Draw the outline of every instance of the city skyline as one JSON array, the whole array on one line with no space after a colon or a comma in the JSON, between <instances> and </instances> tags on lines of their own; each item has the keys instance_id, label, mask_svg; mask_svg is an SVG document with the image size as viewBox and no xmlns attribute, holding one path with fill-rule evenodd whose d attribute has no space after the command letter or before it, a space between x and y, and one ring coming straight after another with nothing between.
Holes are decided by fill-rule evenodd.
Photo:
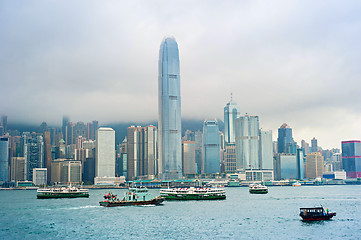
<instances>
[{"instance_id":1,"label":"city skyline","mask_svg":"<svg viewBox=\"0 0 361 240\"><path fill-rule=\"evenodd\" d=\"M71 5L63 3L40 3L33 1L22 3L3 1L2 6L0 41L1 58L0 73L3 92L0 98L0 113L9 116L9 122L22 122L27 121L37 124L45 120L50 125L60 125L61 117L65 114L84 122L96 119L102 122L157 121L157 53L159 42L164 36L172 35L177 38L181 52L180 61L182 72L182 117L202 121L208 118L223 119L223 110L231 92L240 109L240 113L260 116L264 129L275 132L284 122L293 128L295 141L299 143L303 138L308 142L316 136L320 146L327 148L340 147L341 140L361 139L361 111L358 106L360 99L359 45L360 34L359 13L361 4L357 2L306 2L240 3L236 2L222 3L211 2L206 4L189 2L182 3L138 2L127 3L115 1L108 5L94 2L78 2Z\"/></svg>"}]
</instances>

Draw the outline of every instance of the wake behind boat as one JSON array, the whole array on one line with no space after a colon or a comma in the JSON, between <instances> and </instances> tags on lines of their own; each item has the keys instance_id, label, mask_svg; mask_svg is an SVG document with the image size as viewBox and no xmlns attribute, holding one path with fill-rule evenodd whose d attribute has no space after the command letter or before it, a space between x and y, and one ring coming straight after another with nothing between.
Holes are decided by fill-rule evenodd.
<instances>
[{"instance_id":1,"label":"wake behind boat","mask_svg":"<svg viewBox=\"0 0 361 240\"><path fill-rule=\"evenodd\" d=\"M104 195L104 201L99 202L100 206L109 207L125 206L144 205L159 205L165 200L161 197L155 197L151 194L149 193L147 188L143 187L139 188L131 187L125 193L123 199L119 200L116 195L113 194L109 192Z\"/></svg>"},{"instance_id":2,"label":"wake behind boat","mask_svg":"<svg viewBox=\"0 0 361 240\"><path fill-rule=\"evenodd\" d=\"M80 189L76 187L72 187L71 185L68 187L60 187L46 188L42 188L37 190L37 197L38 199L57 198L73 198L84 197L88 198L89 196L89 190L87 189Z\"/></svg>"},{"instance_id":3,"label":"wake behind boat","mask_svg":"<svg viewBox=\"0 0 361 240\"><path fill-rule=\"evenodd\" d=\"M225 199L226 197L224 188L217 188L219 187L211 188L201 188L189 187L191 188L186 188L160 189L160 195L166 199L167 200L216 200Z\"/></svg>"}]
</instances>

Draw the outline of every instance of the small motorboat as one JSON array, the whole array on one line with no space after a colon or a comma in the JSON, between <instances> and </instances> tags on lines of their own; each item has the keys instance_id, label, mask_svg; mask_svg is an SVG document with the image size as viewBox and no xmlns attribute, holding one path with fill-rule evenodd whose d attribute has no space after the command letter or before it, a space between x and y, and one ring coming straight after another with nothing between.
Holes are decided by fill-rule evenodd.
<instances>
[{"instance_id":1,"label":"small motorboat","mask_svg":"<svg viewBox=\"0 0 361 240\"><path fill-rule=\"evenodd\" d=\"M309 208L300 208L300 214L298 214L302 217L302 221L314 221L329 220L334 216L336 216L336 212L329 212L328 208L327 207L326 212L322 206L321 207Z\"/></svg>"}]
</instances>

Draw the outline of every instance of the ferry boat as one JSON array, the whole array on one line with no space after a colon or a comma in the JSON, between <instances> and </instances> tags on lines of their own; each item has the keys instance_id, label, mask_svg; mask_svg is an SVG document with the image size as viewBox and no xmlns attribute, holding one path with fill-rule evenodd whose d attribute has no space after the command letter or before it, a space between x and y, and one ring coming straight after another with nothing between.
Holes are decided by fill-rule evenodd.
<instances>
[{"instance_id":1,"label":"ferry boat","mask_svg":"<svg viewBox=\"0 0 361 240\"><path fill-rule=\"evenodd\" d=\"M334 216L336 216L336 212L329 212L327 207L326 212L322 206L321 207L309 208L300 208L300 214L298 214L302 217L302 221L315 221L328 220L332 218Z\"/></svg>"},{"instance_id":2,"label":"ferry boat","mask_svg":"<svg viewBox=\"0 0 361 240\"><path fill-rule=\"evenodd\" d=\"M155 197L149 193L147 188L143 187L139 188L131 187L125 193L123 198L121 200L117 198L117 195L115 195L109 192L104 195L104 201L99 202L100 206L109 207L125 206L142 205L160 205L164 200L164 198L160 197L161 196Z\"/></svg>"},{"instance_id":3,"label":"ferry boat","mask_svg":"<svg viewBox=\"0 0 361 240\"><path fill-rule=\"evenodd\" d=\"M267 194L268 192L268 187L260 184L250 184L249 187L249 193L254 194Z\"/></svg>"},{"instance_id":4,"label":"ferry boat","mask_svg":"<svg viewBox=\"0 0 361 240\"><path fill-rule=\"evenodd\" d=\"M39 199L58 198L73 198L84 197L88 198L89 196L89 190L87 189L80 189L76 187L72 187L71 185L68 187L60 187L46 188L42 188L37 190L37 198Z\"/></svg>"},{"instance_id":5,"label":"ferry boat","mask_svg":"<svg viewBox=\"0 0 361 240\"><path fill-rule=\"evenodd\" d=\"M217 187L211 188L199 188L192 187L188 188L176 188L160 189L160 195L166 199L167 200L216 200L225 199L226 197L225 190L226 189Z\"/></svg>"}]
</instances>

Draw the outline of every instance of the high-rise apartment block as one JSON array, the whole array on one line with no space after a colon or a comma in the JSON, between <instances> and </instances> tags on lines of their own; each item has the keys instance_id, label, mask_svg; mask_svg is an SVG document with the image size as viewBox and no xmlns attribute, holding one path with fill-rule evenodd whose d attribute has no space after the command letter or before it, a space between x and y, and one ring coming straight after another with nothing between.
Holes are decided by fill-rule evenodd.
<instances>
[{"instance_id":1,"label":"high-rise apartment block","mask_svg":"<svg viewBox=\"0 0 361 240\"><path fill-rule=\"evenodd\" d=\"M342 164L348 178L361 178L361 141L359 140L352 140L350 141L343 141L341 142L342 150Z\"/></svg>"},{"instance_id":2,"label":"high-rise apartment block","mask_svg":"<svg viewBox=\"0 0 361 240\"><path fill-rule=\"evenodd\" d=\"M161 44L159 54L159 66L158 87L159 119L158 117L159 137L159 157L161 164L163 179L167 180L172 179L182 179L182 162L181 129L181 106L180 83L180 75L179 58L178 45L174 38L165 38Z\"/></svg>"}]
</instances>

